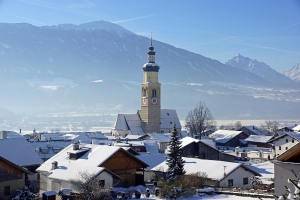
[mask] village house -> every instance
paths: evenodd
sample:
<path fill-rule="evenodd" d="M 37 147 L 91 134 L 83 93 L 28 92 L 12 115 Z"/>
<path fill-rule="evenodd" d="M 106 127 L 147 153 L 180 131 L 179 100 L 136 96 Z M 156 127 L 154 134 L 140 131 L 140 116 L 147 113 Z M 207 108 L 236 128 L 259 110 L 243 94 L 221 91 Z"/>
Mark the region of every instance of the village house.
<path fill-rule="evenodd" d="M 297 144 L 299 143 L 300 139 L 300 134 L 295 133 L 291 132 L 287 132 L 281 135 L 282 136 L 277 137 L 270 141 L 271 142 L 273 143 L 276 157 L 280 155 Z"/>
<path fill-rule="evenodd" d="M 217 130 L 219 131 L 216 131 L 210 135 L 209 136 L 210 139 L 212 139 L 216 142 L 216 146 L 229 147 L 235 147 L 239 146 L 242 147 L 247 146 L 247 144 L 245 140 L 249 135 L 245 133 L 242 131 L 221 130 Z"/>
<path fill-rule="evenodd" d="M 271 142 L 270 141 L 273 137 L 273 136 L 257 135 L 250 135 L 249 137 L 245 139 L 246 143 L 247 141 L 248 147 L 256 147 L 271 148 L 272 146 Z"/>
<path fill-rule="evenodd" d="M 230 162 L 234 162 L 235 158 L 235 156 L 224 153 L 219 151 L 214 145 L 213 141 L 208 139 L 200 140 L 189 137 L 184 137 L 186 138 L 181 139 L 181 148 L 183 152 L 183 156 L 185 157 L 189 157 L 203 159 L 214 160 L 218 160 Z"/>
<path fill-rule="evenodd" d="M 239 129 L 238 130 L 238 131 L 242 131 L 247 134 L 250 135 L 269 135 L 269 132 L 266 130 L 261 129 L 253 125 L 248 125 L 250 126 L 244 126 Z"/>
<path fill-rule="evenodd" d="M 0 156 L 18 165 L 19 166 L 24 167 L 31 172 L 30 176 L 28 176 L 30 180 L 35 181 L 39 180 L 37 174 L 35 170 L 43 163 L 43 161 L 37 153 L 35 147 L 23 137 L 18 137 L 16 138 L 12 138 L 0 139 Z"/>
<path fill-rule="evenodd" d="M 20 166 L 0 156 L 0 199 L 3 200 L 11 200 L 15 195 L 17 189 L 20 190 L 25 186 L 25 175 L 32 174 L 31 172 Z"/>
<path fill-rule="evenodd" d="M 275 178 L 274 182 L 275 186 L 275 195 L 280 196 L 286 193 L 286 185 L 289 189 L 293 194 L 295 190 L 295 188 L 288 180 L 288 179 L 297 180 L 295 176 L 295 174 L 299 176 L 300 168 L 300 143 L 297 143 L 297 144 L 287 150 L 281 154 L 276 158 L 278 159 L 274 161 L 274 168 Z M 298 184 L 298 181 L 295 183 Z"/>
<path fill-rule="evenodd" d="M 184 169 L 186 171 L 186 175 L 193 174 L 200 172 L 205 172 L 207 175 L 207 179 L 205 182 L 205 186 L 225 187 L 238 188 L 247 188 L 250 180 L 250 176 L 262 176 L 256 172 L 244 165 L 240 163 L 228 162 L 223 161 L 209 160 L 193 158 L 189 158 L 183 157 L 183 160 L 185 160 Z M 168 168 L 166 161 L 165 161 L 151 169 L 153 172 Z"/>
<path fill-rule="evenodd" d="M 277 132 L 294 132 L 293 128 L 297 127 L 297 124 L 290 126 L 285 126 L 277 129 Z"/>
<path fill-rule="evenodd" d="M 40 189 L 42 194 L 44 191 L 53 190 L 58 191 L 66 187 L 70 187 L 70 182 L 63 176 L 60 174 L 71 174 L 75 175 L 77 173 L 86 171 L 91 172 L 96 176 L 100 175 L 103 179 L 104 185 L 111 186 L 119 185 L 125 187 L 133 186 L 143 184 L 144 178 L 144 168 L 148 167 L 148 165 L 121 147 L 103 145 L 89 144 L 81 144 L 78 143 L 70 145 L 49 159 L 36 170 L 40 173 Z M 77 179 L 76 175 L 71 178 Z"/>

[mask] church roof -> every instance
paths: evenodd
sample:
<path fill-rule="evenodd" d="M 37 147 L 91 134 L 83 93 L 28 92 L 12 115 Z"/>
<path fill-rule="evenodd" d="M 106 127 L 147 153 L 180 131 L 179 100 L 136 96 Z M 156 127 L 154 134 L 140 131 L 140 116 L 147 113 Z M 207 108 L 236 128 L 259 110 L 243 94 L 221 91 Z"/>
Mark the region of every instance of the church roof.
<path fill-rule="evenodd" d="M 141 120 L 138 114 L 118 114 L 118 116 L 113 128 L 113 129 L 118 130 L 126 130 L 124 131 L 130 130 L 133 135 L 143 135 L 145 134 L 142 128 L 141 124 Z"/>
<path fill-rule="evenodd" d="M 167 129 L 165 128 L 172 129 L 175 122 L 176 125 L 176 128 L 182 128 L 176 111 L 175 109 L 161 109 L 161 129 Z"/>
<path fill-rule="evenodd" d="M 138 114 L 118 114 L 117 118 L 114 125 L 112 129 L 114 130 L 131 131 L 132 135 L 144 135 L 145 133 L 142 128 L 141 121 L 141 120 Z M 161 129 L 168 129 L 172 130 L 173 128 L 174 123 L 176 124 L 176 128 L 182 129 L 179 119 L 177 115 L 176 110 L 172 109 L 161 109 Z"/>

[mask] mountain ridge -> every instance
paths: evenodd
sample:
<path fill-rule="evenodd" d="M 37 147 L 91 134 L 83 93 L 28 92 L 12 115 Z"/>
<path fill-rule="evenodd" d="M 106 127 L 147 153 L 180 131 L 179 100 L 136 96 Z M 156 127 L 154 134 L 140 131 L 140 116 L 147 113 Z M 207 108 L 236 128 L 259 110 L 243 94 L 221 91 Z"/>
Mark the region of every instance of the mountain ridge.
<path fill-rule="evenodd" d="M 279 84 L 295 84 L 295 82 L 294 81 L 278 72 L 263 62 L 257 61 L 256 59 L 252 59 L 241 55 L 242 54 L 239 54 L 228 61 L 224 64 L 228 65 L 253 73 L 263 78 L 272 83 Z"/>
<path fill-rule="evenodd" d="M 0 105 L 16 113 L 28 113 L 55 112 L 67 110 L 76 110 L 80 108 L 88 110 L 102 109 L 111 110 L 116 107 L 120 107 L 123 112 L 135 112 L 140 106 L 140 86 L 143 76 L 142 66 L 147 62 L 147 52 L 150 45 L 150 39 L 145 37 L 129 33 L 118 25 L 105 22 L 94 22 L 87 25 L 68 25 L 45 27 L 38 27 L 26 24 L 0 24 L 0 75 L 2 86 L 0 90 L 3 94 L 9 94 L 7 97 L 0 99 Z M 268 114 L 275 116 L 285 111 L 279 109 L 275 110 L 272 106 L 277 107 L 284 101 L 289 103 L 287 108 L 293 110 L 288 113 L 297 113 L 293 102 L 297 100 L 298 93 L 285 98 L 281 97 L 277 89 L 266 90 L 262 88 L 271 88 L 274 84 L 257 75 L 241 69 L 226 65 L 218 61 L 153 39 L 153 44 L 157 63 L 160 67 L 159 79 L 162 84 L 162 104 L 172 108 L 177 108 L 179 115 L 182 116 L 200 100 L 205 101 L 216 114 L 216 116 L 225 117 L 250 116 L 258 116 L 262 117 Z M 259 104 L 271 106 L 265 106 L 266 110 L 251 111 L 251 107 Z M 237 97 L 243 97 L 243 104 L 237 102 Z M 280 85 L 285 90 L 289 91 L 290 86 Z M 101 25 L 109 24 L 106 30 L 101 29 Z M 219 107 L 226 102 L 226 108 Z M 91 28 L 96 24 L 98 28 Z"/>

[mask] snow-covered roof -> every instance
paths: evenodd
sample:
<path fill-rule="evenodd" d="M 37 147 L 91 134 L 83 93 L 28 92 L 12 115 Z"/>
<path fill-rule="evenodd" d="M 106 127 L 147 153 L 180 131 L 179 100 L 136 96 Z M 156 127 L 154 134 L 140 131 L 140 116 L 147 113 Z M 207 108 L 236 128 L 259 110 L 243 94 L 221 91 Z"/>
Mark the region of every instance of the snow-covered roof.
<path fill-rule="evenodd" d="M 154 167 L 165 161 L 167 159 L 167 155 L 162 153 L 157 153 L 159 154 L 142 154 L 138 156 L 137 157 L 141 160 L 149 165 L 150 166 L 146 168 L 146 170 L 150 170 Z"/>
<path fill-rule="evenodd" d="M 169 133 L 164 134 L 162 133 L 147 133 L 147 135 L 148 135 L 155 140 L 159 142 L 169 142 L 170 140 L 170 138 L 171 134 Z"/>
<path fill-rule="evenodd" d="M 295 126 L 297 127 L 292 128 L 292 130 L 296 132 L 300 132 L 300 125 Z"/>
<path fill-rule="evenodd" d="M 217 149 L 215 143 L 212 139 L 201 139 L 200 142 L 204 143 L 209 146 L 215 149 Z"/>
<path fill-rule="evenodd" d="M 267 135 L 268 133 L 268 131 L 266 130 L 261 129 L 253 125 L 248 125 L 250 126 L 244 126 L 245 128 L 251 131 L 257 135 Z"/>
<path fill-rule="evenodd" d="M 142 128 L 141 121 L 139 114 L 118 114 L 117 118 L 114 124 L 112 129 L 115 130 L 121 130 L 126 131 L 130 130 L 133 136 L 134 135 L 144 135 L 145 133 Z M 161 120 L 160 118 L 161 126 L 160 124 L 161 129 L 168 129 L 172 130 L 174 123 L 176 123 L 176 128 L 182 128 L 177 114 L 175 109 L 161 109 Z"/>
<path fill-rule="evenodd" d="M 193 137 L 187 137 L 180 139 L 181 143 L 181 148 L 182 148 L 194 142 L 196 142 L 196 143 L 200 141 L 200 140 L 192 138 Z"/>
<path fill-rule="evenodd" d="M 270 162 L 263 162 L 265 163 L 261 163 L 252 165 L 248 165 L 247 167 L 258 173 L 262 175 L 262 178 L 267 179 L 275 178 L 274 177 L 274 163 Z"/>
<path fill-rule="evenodd" d="M 81 175 L 81 173 L 86 173 L 92 176 L 96 176 L 100 174 L 104 171 L 106 171 L 116 178 L 117 178 L 121 179 L 115 174 L 105 168 L 101 167 L 93 166 L 89 166 L 82 164 L 78 164 L 80 165 L 68 165 L 68 168 L 63 167 L 59 167 L 56 169 L 51 171 L 53 172 L 47 177 L 53 179 L 69 181 L 71 180 L 83 178 L 79 175 Z"/>
<path fill-rule="evenodd" d="M 202 140 L 195 139 L 191 137 L 187 137 L 189 136 L 185 137 L 179 140 L 182 142 L 181 145 L 182 148 L 188 145 L 193 142 L 197 142 L 196 143 L 200 142 L 205 144 L 217 150 L 217 149 L 214 142 L 212 141 L 214 140 L 208 139 L 200 139 Z"/>
<path fill-rule="evenodd" d="M 182 128 L 176 110 L 172 109 L 161 109 L 161 126 L 160 124 L 161 129 L 172 129 L 174 125 L 174 123 L 176 124 L 176 128 Z"/>
<path fill-rule="evenodd" d="M 58 162 L 58 167 L 60 168 L 73 169 L 77 168 L 72 166 L 82 166 L 88 167 L 92 166 L 95 167 L 99 166 L 112 156 L 115 153 L 121 149 L 123 149 L 121 147 L 111 146 L 102 145 L 90 144 L 80 144 L 80 149 L 85 148 L 83 149 L 88 149 L 81 157 L 76 160 L 73 160 L 69 159 L 68 151 L 69 152 L 73 152 L 73 144 L 71 144 L 61 151 L 52 157 L 40 166 L 37 170 L 38 171 L 43 171 L 52 172 L 52 164 L 54 161 Z M 74 174 L 74 173 L 75 172 L 71 171 L 70 172 Z M 65 172 L 69 172 L 69 171 L 69 170 Z"/>
<path fill-rule="evenodd" d="M 231 173 L 240 167 L 248 168 L 240 163 L 229 162 L 223 161 L 209 160 L 203 159 L 191 158 L 183 157 L 183 160 L 185 160 L 184 168 L 186 172 L 186 174 L 191 174 L 199 172 L 203 172 L 207 173 L 208 178 L 211 179 L 221 181 L 224 177 L 224 166 L 227 166 L 226 167 L 225 171 L 227 175 Z M 162 168 L 166 170 L 168 167 L 166 161 L 165 161 L 151 169 L 154 170 L 152 171 L 159 170 Z"/>
<path fill-rule="evenodd" d="M 147 154 L 149 153 L 152 154 L 159 154 L 159 149 L 157 141 L 153 140 L 145 140 L 143 141 L 146 148 Z M 145 152 L 139 152 L 142 154 Z"/>
<path fill-rule="evenodd" d="M 277 137 L 270 141 L 270 142 L 286 137 L 284 136 L 289 136 L 299 141 L 300 141 L 300 134 L 299 133 L 289 132 L 284 132 L 284 134 L 282 134 L 278 137 Z"/>
<path fill-rule="evenodd" d="M 72 141 L 68 140 L 64 140 L 66 141 L 30 141 L 31 144 L 35 149 L 38 155 L 43 159 L 48 159 L 56 154 L 55 150 L 61 150 L 70 145 L 71 143 L 72 145 Z M 41 152 L 44 150 L 49 150 L 46 152 Z"/>
<path fill-rule="evenodd" d="M 147 152 L 139 152 L 140 154 L 141 155 L 137 156 L 138 158 L 148 164 L 149 166 L 149 167 L 145 169 L 147 169 L 149 170 L 166 160 L 167 155 L 163 153 L 159 153 L 159 150 L 157 141 L 153 140 L 146 140 L 142 141 L 144 142 Z"/>
<path fill-rule="evenodd" d="M 256 135 L 255 135 L 250 135 L 249 137 L 245 139 L 245 141 L 250 142 L 265 143 L 266 143 L 271 139 L 272 139 L 273 136 Z"/>
<path fill-rule="evenodd" d="M 12 131 L 7 131 L 7 138 L 24 138 L 24 136 L 19 133 Z"/>
<path fill-rule="evenodd" d="M 209 135 L 209 138 L 214 139 L 216 142 L 221 143 L 225 143 L 232 139 L 233 138 L 241 133 L 242 133 L 242 131 L 238 131 L 224 130 L 219 130 Z"/>
<path fill-rule="evenodd" d="M 39 156 L 35 150 L 35 147 L 24 138 L 9 138 L 5 139 L 0 139 L 0 156 L 20 166 L 23 166 L 38 165 L 43 163 L 43 161 Z"/>
<path fill-rule="evenodd" d="M 137 140 L 141 139 L 144 135 L 128 135 L 124 138 L 126 139 L 131 140 Z"/>
<path fill-rule="evenodd" d="M 126 130 L 124 131 L 130 130 L 133 135 L 143 135 L 145 134 L 142 128 L 141 124 L 141 120 L 138 114 L 118 114 L 117 118 L 114 125 L 112 129 L 117 130 Z"/>

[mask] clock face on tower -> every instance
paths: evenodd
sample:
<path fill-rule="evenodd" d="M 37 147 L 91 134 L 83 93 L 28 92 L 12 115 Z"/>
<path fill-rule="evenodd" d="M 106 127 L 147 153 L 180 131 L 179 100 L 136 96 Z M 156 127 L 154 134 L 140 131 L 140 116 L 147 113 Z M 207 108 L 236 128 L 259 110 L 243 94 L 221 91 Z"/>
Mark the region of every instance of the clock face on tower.
<path fill-rule="evenodd" d="M 155 105 L 157 104 L 157 98 L 152 98 L 152 104 Z"/>

